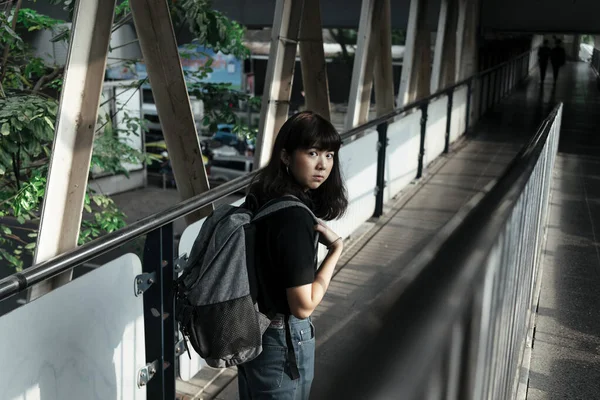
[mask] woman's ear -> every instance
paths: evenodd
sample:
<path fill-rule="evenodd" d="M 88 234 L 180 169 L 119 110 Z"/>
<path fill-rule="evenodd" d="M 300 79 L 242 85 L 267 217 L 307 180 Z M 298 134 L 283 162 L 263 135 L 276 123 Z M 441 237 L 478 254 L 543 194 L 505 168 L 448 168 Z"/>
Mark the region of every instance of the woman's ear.
<path fill-rule="evenodd" d="M 286 150 L 284 149 L 282 149 L 280 157 L 282 162 L 287 166 L 289 166 L 290 162 L 290 157 Z"/>

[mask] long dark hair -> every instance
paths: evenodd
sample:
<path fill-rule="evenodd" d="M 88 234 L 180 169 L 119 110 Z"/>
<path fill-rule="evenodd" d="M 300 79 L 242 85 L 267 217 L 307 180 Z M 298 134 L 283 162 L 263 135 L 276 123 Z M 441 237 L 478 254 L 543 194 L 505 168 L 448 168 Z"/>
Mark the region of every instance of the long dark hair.
<path fill-rule="evenodd" d="M 342 179 L 338 155 L 341 144 L 341 138 L 334 126 L 326 119 L 311 111 L 306 111 L 295 114 L 282 125 L 274 144 L 271 158 L 268 164 L 257 176 L 250 186 L 249 193 L 255 196 L 260 206 L 270 200 L 285 195 L 294 195 L 303 201 L 312 209 L 316 216 L 325 220 L 330 220 L 342 217 L 348 206 L 347 192 Z M 291 157 L 297 149 L 303 150 L 311 148 L 334 152 L 334 161 L 330 176 L 316 190 L 305 191 L 287 171 L 285 166 L 281 159 L 281 154 L 284 149 Z"/>

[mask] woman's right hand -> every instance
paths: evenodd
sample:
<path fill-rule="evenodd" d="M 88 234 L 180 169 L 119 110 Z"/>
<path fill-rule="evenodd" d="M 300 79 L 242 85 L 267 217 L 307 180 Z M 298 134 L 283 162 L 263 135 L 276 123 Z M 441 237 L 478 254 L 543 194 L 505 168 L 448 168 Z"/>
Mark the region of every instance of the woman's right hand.
<path fill-rule="evenodd" d="M 343 242 L 340 236 L 334 232 L 325 224 L 325 223 L 321 222 L 317 225 L 315 225 L 315 229 L 319 234 L 319 242 L 323 244 L 329 248 L 335 248 L 343 246 Z"/>

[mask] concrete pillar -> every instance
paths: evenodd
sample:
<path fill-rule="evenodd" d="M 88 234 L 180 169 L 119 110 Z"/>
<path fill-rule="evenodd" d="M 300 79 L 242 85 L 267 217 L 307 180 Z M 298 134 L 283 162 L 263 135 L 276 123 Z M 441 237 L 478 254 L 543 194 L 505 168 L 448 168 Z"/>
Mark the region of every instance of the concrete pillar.
<path fill-rule="evenodd" d="M 431 92 L 434 93 L 440 89 L 450 86 L 456 82 L 457 74 L 457 44 L 459 8 L 458 4 L 460 0 L 442 0 L 437 31 L 432 72 L 431 87 Z"/>
<path fill-rule="evenodd" d="M 422 98 L 430 94 L 431 76 L 431 52 L 430 33 L 426 25 L 426 21 L 428 0 L 411 0 L 403 65 L 400 85 L 398 97 L 398 106 L 402 106 Z"/>

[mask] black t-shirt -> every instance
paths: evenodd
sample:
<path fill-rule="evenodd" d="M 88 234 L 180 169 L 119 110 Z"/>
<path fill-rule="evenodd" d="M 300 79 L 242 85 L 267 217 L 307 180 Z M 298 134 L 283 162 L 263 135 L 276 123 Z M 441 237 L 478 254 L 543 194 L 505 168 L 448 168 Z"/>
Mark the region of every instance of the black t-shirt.
<path fill-rule="evenodd" d="M 276 312 L 286 315 L 291 315 L 287 299 L 286 289 L 313 283 L 316 270 L 315 260 L 316 250 L 314 246 L 315 237 L 318 233 L 314 229 L 315 221 L 308 211 L 299 207 L 290 207 L 275 212 L 263 220 L 257 222 L 256 241 L 256 264 L 263 277 L 266 288 L 266 292 L 273 303 Z"/>

